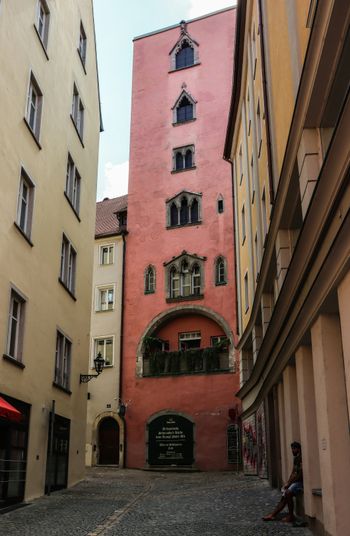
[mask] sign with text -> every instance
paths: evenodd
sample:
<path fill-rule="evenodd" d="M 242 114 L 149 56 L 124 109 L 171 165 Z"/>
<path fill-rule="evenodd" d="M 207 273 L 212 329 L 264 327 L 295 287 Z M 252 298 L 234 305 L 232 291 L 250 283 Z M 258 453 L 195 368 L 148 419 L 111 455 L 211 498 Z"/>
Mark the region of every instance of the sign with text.
<path fill-rule="evenodd" d="M 151 465 L 192 465 L 193 461 L 193 423 L 184 417 L 174 414 L 156 417 L 149 425 L 148 463 Z"/>

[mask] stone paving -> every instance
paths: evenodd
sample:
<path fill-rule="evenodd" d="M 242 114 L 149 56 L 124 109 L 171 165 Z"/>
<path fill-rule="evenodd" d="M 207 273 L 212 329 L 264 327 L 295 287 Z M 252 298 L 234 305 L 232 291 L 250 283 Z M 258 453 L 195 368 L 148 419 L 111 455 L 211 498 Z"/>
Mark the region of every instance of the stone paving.
<path fill-rule="evenodd" d="M 176 536 L 288 536 L 310 536 L 311 532 L 306 528 L 297 528 L 281 522 L 264 523 L 261 519 L 262 515 L 270 511 L 278 500 L 279 494 L 269 488 L 267 482 L 233 473 L 165 473 L 105 468 L 93 468 L 87 472 L 86 480 L 72 488 L 38 499 L 28 506 L 0 515 L 0 536 Z"/>

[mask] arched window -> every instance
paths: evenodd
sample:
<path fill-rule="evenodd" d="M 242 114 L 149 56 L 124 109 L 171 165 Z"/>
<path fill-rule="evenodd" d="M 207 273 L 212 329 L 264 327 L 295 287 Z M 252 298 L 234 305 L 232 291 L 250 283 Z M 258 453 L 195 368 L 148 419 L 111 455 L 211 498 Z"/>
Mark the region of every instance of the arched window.
<path fill-rule="evenodd" d="M 217 212 L 220 214 L 224 212 L 224 200 L 221 194 L 220 195 L 217 200 Z"/>
<path fill-rule="evenodd" d="M 179 224 L 178 215 L 178 209 L 175 203 L 174 202 L 171 204 L 170 213 L 170 224 L 171 226 L 175 226 Z"/>
<path fill-rule="evenodd" d="M 175 298 L 179 297 L 180 294 L 179 275 L 175 267 L 170 268 L 170 296 L 171 298 Z"/>
<path fill-rule="evenodd" d="M 185 260 L 184 260 L 181 266 L 181 296 L 190 296 L 191 294 L 191 274 L 189 270 L 189 266 L 187 261 Z"/>
<path fill-rule="evenodd" d="M 185 154 L 185 168 L 191 168 L 193 164 L 192 154 L 192 150 L 190 149 L 188 149 Z"/>
<path fill-rule="evenodd" d="M 190 300 L 196 296 L 201 296 L 203 289 L 203 282 L 202 277 L 204 266 L 203 264 L 207 257 L 201 257 L 195 254 L 191 255 L 185 251 L 178 257 L 173 257 L 169 263 L 165 263 L 166 275 L 166 281 L 168 281 L 167 298 L 170 299 L 174 299 L 178 298 L 183 300 L 187 299 Z"/>
<path fill-rule="evenodd" d="M 181 202 L 180 213 L 180 225 L 183 225 L 188 223 L 189 219 L 189 209 L 188 205 L 187 200 L 186 198 L 182 198 Z"/>
<path fill-rule="evenodd" d="M 191 209 L 191 223 L 197 223 L 199 220 L 199 205 L 197 199 L 194 198 L 192 202 Z"/>
<path fill-rule="evenodd" d="M 194 64 L 194 51 L 193 49 L 187 40 L 184 40 L 181 45 L 181 47 L 177 53 L 176 54 L 176 69 L 178 69 L 189 66 Z"/>
<path fill-rule="evenodd" d="M 192 269 L 192 294 L 194 295 L 198 295 L 200 294 L 201 286 L 201 274 L 199 265 L 195 264 Z"/>
<path fill-rule="evenodd" d="M 181 152 L 177 152 L 176 155 L 176 170 L 180 170 L 184 168 L 184 161 L 183 156 Z"/>
<path fill-rule="evenodd" d="M 148 266 L 145 272 L 145 293 L 154 293 L 155 291 L 155 270 L 153 266 Z"/>
<path fill-rule="evenodd" d="M 180 101 L 177 107 L 176 114 L 176 121 L 179 122 L 189 121 L 189 120 L 193 119 L 193 105 L 190 101 L 187 96 L 183 96 L 183 97 Z"/>
<path fill-rule="evenodd" d="M 221 285 L 226 283 L 226 266 L 225 259 L 222 257 L 218 257 L 215 264 L 215 284 L 217 285 Z"/>

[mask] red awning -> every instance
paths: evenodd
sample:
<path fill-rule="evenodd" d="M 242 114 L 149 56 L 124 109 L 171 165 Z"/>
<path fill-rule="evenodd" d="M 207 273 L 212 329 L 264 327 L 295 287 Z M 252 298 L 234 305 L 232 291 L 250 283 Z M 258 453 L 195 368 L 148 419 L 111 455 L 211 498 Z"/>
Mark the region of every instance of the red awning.
<path fill-rule="evenodd" d="M 22 414 L 13 406 L 1 397 L 0 398 L 0 417 L 1 417 L 14 422 L 20 422 L 22 418 Z"/>

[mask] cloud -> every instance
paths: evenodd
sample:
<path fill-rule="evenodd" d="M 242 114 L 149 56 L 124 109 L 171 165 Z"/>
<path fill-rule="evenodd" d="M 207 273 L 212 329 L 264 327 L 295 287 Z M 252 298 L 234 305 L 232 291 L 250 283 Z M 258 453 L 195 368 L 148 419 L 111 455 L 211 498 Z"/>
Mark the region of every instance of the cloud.
<path fill-rule="evenodd" d="M 106 162 L 104 170 L 104 177 L 102 180 L 102 186 L 100 189 L 101 192 L 100 199 L 117 197 L 126 194 L 128 190 L 129 160 L 119 164 L 114 164 L 110 162 Z"/>
<path fill-rule="evenodd" d="M 237 4 L 236 0 L 190 0 L 190 3 L 188 11 L 187 18 L 195 18 L 206 14 L 215 11 Z"/>

